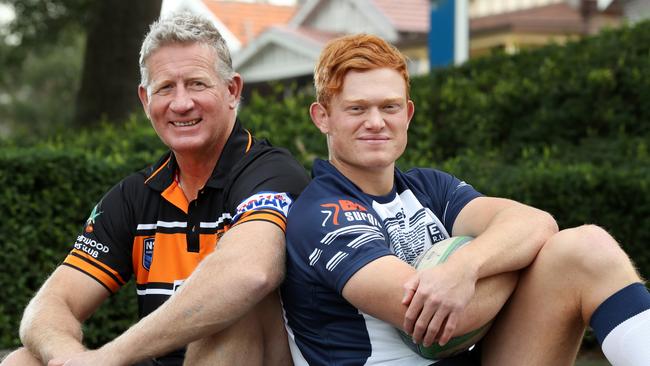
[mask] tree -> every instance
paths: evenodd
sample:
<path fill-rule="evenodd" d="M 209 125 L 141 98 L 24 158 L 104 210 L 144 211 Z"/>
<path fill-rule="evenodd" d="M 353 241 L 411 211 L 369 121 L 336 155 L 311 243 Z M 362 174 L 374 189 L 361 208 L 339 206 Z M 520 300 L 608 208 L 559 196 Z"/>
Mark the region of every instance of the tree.
<path fill-rule="evenodd" d="M 4 57 L 0 57 L 4 70 L 21 70 L 24 60 L 36 50 L 48 52 L 57 47 L 62 35 L 72 32 L 86 33 L 85 51 L 82 75 L 74 110 L 74 123 L 78 126 L 92 125 L 103 119 L 114 121 L 123 120 L 132 113 L 140 110 L 136 92 L 139 78 L 138 57 L 140 45 L 149 24 L 159 16 L 162 0 L 141 0 L 137 1 L 121 0 L 0 0 L 14 8 L 16 15 L 15 19 L 10 25 L 10 31 L 14 37 L 16 45 L 10 46 L 12 52 L 3 52 Z M 4 82 L 5 87 L 15 87 Z"/>
<path fill-rule="evenodd" d="M 75 123 L 82 126 L 103 119 L 115 121 L 123 120 L 135 111 L 139 111 L 141 107 L 136 92 L 139 81 L 139 70 L 138 61 L 140 46 L 149 24 L 159 16 L 162 0 L 129 1 L 125 0 L 102 0 L 94 3 L 92 7 L 94 16 L 88 24 L 86 47 L 82 78 L 76 104 Z"/>

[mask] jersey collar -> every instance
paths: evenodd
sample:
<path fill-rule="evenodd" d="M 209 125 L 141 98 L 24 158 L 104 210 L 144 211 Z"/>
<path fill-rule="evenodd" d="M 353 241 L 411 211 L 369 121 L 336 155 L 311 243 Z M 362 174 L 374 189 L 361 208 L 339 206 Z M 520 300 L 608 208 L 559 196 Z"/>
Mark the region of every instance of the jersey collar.
<path fill-rule="evenodd" d="M 243 128 L 238 119 L 234 125 L 233 130 L 226 143 L 211 176 L 206 184 L 206 187 L 217 188 L 224 188 L 229 174 L 233 167 L 250 149 L 254 141 L 250 132 Z M 148 186 L 158 191 L 163 191 L 173 183 L 179 168 L 176 160 L 174 154 L 170 151 L 163 156 L 160 160 L 149 169 L 145 182 Z"/>

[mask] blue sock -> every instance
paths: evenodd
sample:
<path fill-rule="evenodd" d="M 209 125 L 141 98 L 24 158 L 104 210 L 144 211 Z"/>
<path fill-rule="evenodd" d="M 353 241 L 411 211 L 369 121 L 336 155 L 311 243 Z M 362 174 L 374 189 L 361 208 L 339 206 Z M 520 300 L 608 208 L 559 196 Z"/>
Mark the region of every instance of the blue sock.
<path fill-rule="evenodd" d="M 605 300 L 593 313 L 590 323 L 605 355 L 613 366 L 622 365 L 634 366 L 639 365 L 650 365 L 650 293 L 642 283 L 634 283 L 620 290 Z"/>

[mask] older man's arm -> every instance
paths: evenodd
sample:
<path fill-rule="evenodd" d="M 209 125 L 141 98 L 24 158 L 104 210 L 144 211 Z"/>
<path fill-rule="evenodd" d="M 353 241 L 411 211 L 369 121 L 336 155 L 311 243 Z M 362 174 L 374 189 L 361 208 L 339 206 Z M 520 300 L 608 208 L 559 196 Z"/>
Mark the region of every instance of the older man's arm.
<path fill-rule="evenodd" d="M 193 341 L 223 330 L 249 311 L 261 300 L 279 285 L 284 275 L 285 247 L 284 232 L 274 224 L 263 221 L 250 221 L 236 226 L 228 231 L 220 240 L 215 251 L 204 259 L 176 293 L 158 309 L 141 320 L 116 339 L 97 350 L 84 353 L 64 362 L 66 366 L 95 364 L 110 365 L 128 365 L 152 357 L 161 355 L 184 346 Z"/>
<path fill-rule="evenodd" d="M 70 356 L 84 351 L 81 326 L 82 322 L 90 316 L 109 295 L 109 291 L 97 282 L 82 272 L 65 266 L 60 266 L 53 273 L 26 307 L 20 326 L 20 336 L 24 345 L 43 362 L 47 363 L 50 359 Z"/>

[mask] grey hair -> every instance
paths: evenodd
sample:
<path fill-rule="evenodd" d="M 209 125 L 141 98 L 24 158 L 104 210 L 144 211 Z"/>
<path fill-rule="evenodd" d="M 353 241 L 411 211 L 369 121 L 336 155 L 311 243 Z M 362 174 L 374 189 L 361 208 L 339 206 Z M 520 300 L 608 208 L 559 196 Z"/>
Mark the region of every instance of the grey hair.
<path fill-rule="evenodd" d="M 166 45 L 175 43 L 180 44 L 186 44 L 197 43 L 206 45 L 216 52 L 217 58 L 215 66 L 215 70 L 224 82 L 231 80 L 235 73 L 233 69 L 230 53 L 224 39 L 211 21 L 203 17 L 187 12 L 180 12 L 171 14 L 151 24 L 149 33 L 146 36 L 142 44 L 139 61 L 141 77 L 141 81 L 140 85 L 148 89 L 149 83 L 149 71 L 147 67 L 146 62 L 149 56 L 158 49 Z"/>

